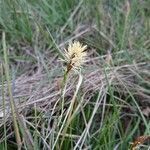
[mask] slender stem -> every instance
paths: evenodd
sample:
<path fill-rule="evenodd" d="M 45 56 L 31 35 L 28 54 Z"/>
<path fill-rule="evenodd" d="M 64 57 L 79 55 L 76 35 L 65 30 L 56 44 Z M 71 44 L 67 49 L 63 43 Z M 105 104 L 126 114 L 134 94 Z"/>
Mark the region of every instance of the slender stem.
<path fill-rule="evenodd" d="M 79 90 L 80 86 L 82 82 L 82 78 L 83 79 L 81 74 L 79 74 L 79 79 L 78 83 L 76 87 L 76 90 L 71 101 L 71 103 L 68 109 L 68 114 L 66 114 L 67 119 L 66 117 L 66 123 L 64 124 L 66 124 L 63 130 L 62 129 L 62 134 L 63 136 L 61 141 L 60 148 L 61 150 L 61 146 L 62 147 L 65 136 L 66 133 L 69 126 L 71 122 L 71 118 L 70 120 L 73 111 L 76 100 L 76 97 Z"/>
<path fill-rule="evenodd" d="M 66 83 L 68 76 L 68 72 L 69 74 L 68 70 L 68 68 L 64 73 L 62 82 L 61 83 L 61 88 L 60 97 L 60 101 L 58 102 L 58 106 L 59 108 L 57 109 L 61 108 L 61 114 L 58 114 L 56 115 L 61 117 L 60 118 L 58 122 L 56 120 L 58 129 L 59 132 L 59 127 L 62 120 L 63 113 L 65 100 L 64 97 L 64 95 L 65 91 L 64 93 L 65 89 Z M 59 149 L 58 146 L 59 148 L 59 143 L 58 145 L 56 141 L 55 145 L 56 144 L 57 149 Z M 57 112 L 59 113 L 59 111 Z"/>
<path fill-rule="evenodd" d="M 64 99 L 64 95 L 65 94 L 63 94 L 65 86 L 69 72 L 72 68 L 72 66 L 70 62 L 67 66 L 67 69 L 64 74 L 62 83 L 61 84 L 61 95 L 59 96 L 62 96 L 62 94 Z"/>
<path fill-rule="evenodd" d="M 2 84 L 2 93 L 3 107 L 3 116 L 4 128 L 5 142 L 5 150 L 7 150 L 7 143 L 6 130 L 6 111 L 5 113 L 6 107 L 4 93 L 4 77 L 3 64 L 1 64 L 1 69 L 0 70 L 1 70 Z"/>
<path fill-rule="evenodd" d="M 64 100 L 64 92 L 67 79 L 68 75 L 68 73 L 69 72 L 65 71 L 62 83 L 61 88 L 61 97 L 62 95 L 60 103 L 62 103 L 61 106 L 61 113 L 63 113 L 64 103 L 65 103 Z"/>
<path fill-rule="evenodd" d="M 1 37 L 3 37 L 2 41 L 3 43 L 4 59 L 5 65 L 4 63 L 6 77 L 8 88 L 8 90 L 10 102 L 11 111 L 13 119 L 14 128 L 16 139 L 18 145 L 18 149 L 22 148 L 21 147 L 21 140 L 20 136 L 19 129 L 17 121 L 17 117 L 15 109 L 15 105 L 12 92 L 10 77 L 9 72 L 8 58 L 7 53 L 6 43 L 5 36 L 5 32 L 3 32 L 3 36 Z"/>
<path fill-rule="evenodd" d="M 34 110 L 35 122 L 35 126 L 36 124 L 35 129 L 34 135 L 35 133 L 34 140 L 34 146 L 35 144 L 34 150 L 37 150 L 38 148 L 38 135 L 37 130 L 38 132 L 37 126 L 38 128 L 37 124 L 38 126 L 37 113 L 36 102 L 34 105 Z"/>

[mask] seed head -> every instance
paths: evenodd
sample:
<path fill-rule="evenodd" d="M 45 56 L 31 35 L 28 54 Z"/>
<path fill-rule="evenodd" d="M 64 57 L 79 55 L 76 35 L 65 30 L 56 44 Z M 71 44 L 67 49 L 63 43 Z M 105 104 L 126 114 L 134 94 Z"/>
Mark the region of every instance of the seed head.
<path fill-rule="evenodd" d="M 65 57 L 67 64 L 67 72 L 69 72 L 73 67 L 73 69 L 77 69 L 81 68 L 81 65 L 85 62 L 85 58 L 87 54 L 85 51 L 87 47 L 87 45 L 85 45 L 83 46 L 80 42 L 76 41 L 72 42 L 74 43 L 70 43 L 67 50 L 65 50 Z"/>

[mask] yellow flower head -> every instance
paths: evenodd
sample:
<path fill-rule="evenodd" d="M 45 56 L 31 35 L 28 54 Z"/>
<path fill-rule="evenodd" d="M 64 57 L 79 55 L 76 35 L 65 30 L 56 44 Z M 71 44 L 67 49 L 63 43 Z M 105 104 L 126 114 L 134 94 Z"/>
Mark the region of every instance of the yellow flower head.
<path fill-rule="evenodd" d="M 67 62 L 67 72 L 69 72 L 72 68 L 76 69 L 80 68 L 83 63 L 85 62 L 85 58 L 87 54 L 85 51 L 87 49 L 87 45 L 85 45 L 83 46 L 80 42 L 76 41 L 72 42 L 74 43 L 70 43 L 67 50 L 65 50 L 65 58 Z"/>

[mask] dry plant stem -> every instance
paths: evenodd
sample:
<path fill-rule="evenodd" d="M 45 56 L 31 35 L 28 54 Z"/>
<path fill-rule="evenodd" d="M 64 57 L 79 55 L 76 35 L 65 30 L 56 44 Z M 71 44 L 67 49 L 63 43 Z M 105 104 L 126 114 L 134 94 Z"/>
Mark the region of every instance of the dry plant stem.
<path fill-rule="evenodd" d="M 89 120 L 87 125 L 80 137 L 77 142 L 74 148 L 74 150 L 76 150 L 78 147 L 80 143 L 80 147 L 82 147 L 82 145 L 83 145 L 86 138 L 89 133 L 90 127 L 91 129 L 92 122 L 96 112 L 97 112 L 98 109 L 100 104 L 101 104 L 102 101 L 104 96 L 105 96 L 107 89 L 106 89 L 104 93 L 103 90 L 104 86 L 103 85 L 99 91 L 98 97 L 96 101 L 96 105 L 95 106 L 92 115 L 91 113 L 91 117 L 90 120 Z"/>
<path fill-rule="evenodd" d="M 5 140 L 4 145 L 6 150 L 7 150 L 7 143 L 6 130 L 6 111 L 5 113 L 6 107 L 4 93 L 4 74 L 3 76 L 4 73 L 3 68 L 3 64 L 1 64 L 1 69 L 0 67 L 1 72 L 2 82 L 2 93 L 3 107 L 3 117 L 4 131 Z"/>
<path fill-rule="evenodd" d="M 3 38 L 2 41 L 3 45 L 4 57 L 5 64 L 4 65 L 6 77 L 8 87 L 8 91 L 10 99 L 10 103 L 11 111 L 12 114 L 14 127 L 16 139 L 18 147 L 18 149 L 21 149 L 21 140 L 19 131 L 19 127 L 18 126 L 16 113 L 15 109 L 15 105 L 12 93 L 12 90 L 10 81 L 9 70 L 8 61 L 7 54 L 6 43 L 5 36 L 5 32 L 3 32 L 2 37 Z"/>
<path fill-rule="evenodd" d="M 23 144 L 24 143 L 26 145 L 27 149 L 32 150 L 34 149 L 34 146 L 32 137 L 26 125 L 26 123 L 24 118 L 21 114 L 21 116 L 18 115 L 18 112 L 16 113 L 18 117 L 18 121 L 22 135 L 24 138 Z"/>
<path fill-rule="evenodd" d="M 67 120 L 68 123 L 67 119 L 70 119 L 68 117 L 70 113 L 70 111 L 71 113 L 75 102 L 76 96 L 79 90 L 80 86 L 82 82 L 82 77 L 80 73 L 79 77 L 79 80 L 77 86 L 76 85 L 76 90 L 71 101 L 71 103 L 68 109 L 62 124 L 60 129 L 58 133 L 52 148 L 52 150 L 54 150 L 58 140 L 59 136 L 60 136 L 63 129 Z"/>
<path fill-rule="evenodd" d="M 79 89 L 82 82 L 82 76 L 83 75 L 79 74 L 79 82 L 77 86 L 76 90 L 72 99 L 71 102 L 70 106 L 68 110 L 69 113 L 66 121 L 66 125 L 63 130 L 62 133 L 63 137 L 62 135 L 61 145 L 60 143 L 60 150 L 61 148 L 62 147 L 66 132 L 67 132 L 68 127 L 70 124 L 72 119 L 71 119 L 74 106 L 76 101 L 76 97 Z"/>

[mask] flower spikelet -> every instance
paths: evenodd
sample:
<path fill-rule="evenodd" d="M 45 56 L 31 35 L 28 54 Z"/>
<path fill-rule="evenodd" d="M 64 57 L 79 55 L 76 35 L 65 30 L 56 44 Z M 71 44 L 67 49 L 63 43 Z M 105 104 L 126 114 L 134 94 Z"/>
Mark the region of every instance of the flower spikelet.
<path fill-rule="evenodd" d="M 81 68 L 81 66 L 85 61 L 85 57 L 86 59 L 87 53 L 84 51 L 87 49 L 87 45 L 82 45 L 80 42 L 76 41 L 72 42 L 74 43 L 70 43 L 67 50 L 65 50 L 65 57 L 67 64 L 67 72 L 69 72 L 73 67 L 73 69 L 77 69 Z"/>

